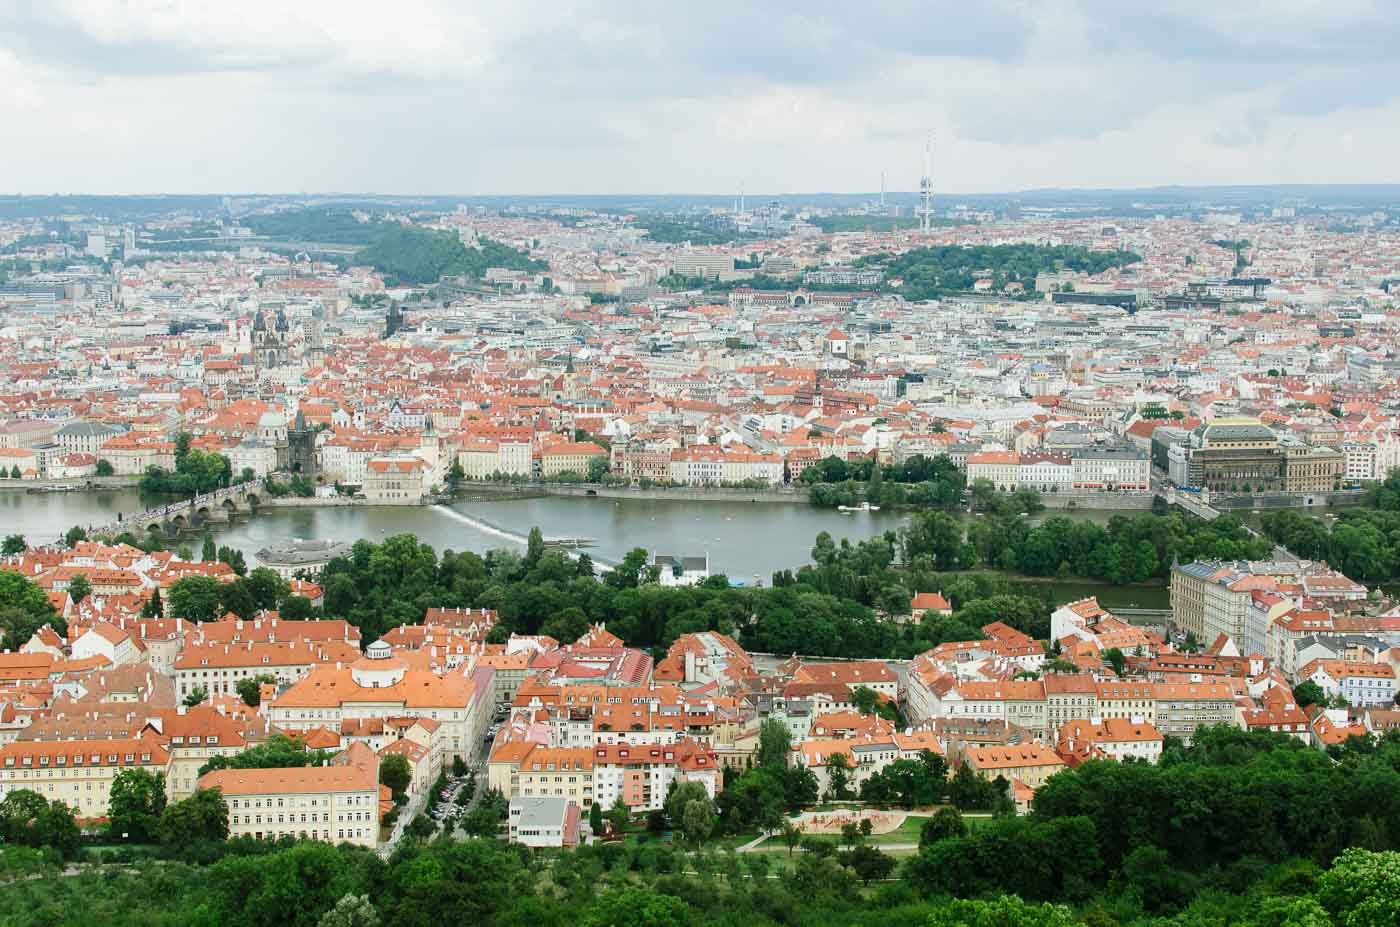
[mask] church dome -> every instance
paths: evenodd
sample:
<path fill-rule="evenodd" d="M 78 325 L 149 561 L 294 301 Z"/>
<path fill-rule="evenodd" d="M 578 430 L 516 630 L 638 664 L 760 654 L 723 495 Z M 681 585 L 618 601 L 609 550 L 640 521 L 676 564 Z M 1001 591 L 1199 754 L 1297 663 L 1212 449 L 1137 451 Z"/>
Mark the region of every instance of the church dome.
<path fill-rule="evenodd" d="M 406 663 L 393 654 L 389 645 L 381 639 L 373 643 L 367 648 L 364 656 L 350 665 L 352 680 L 358 685 L 365 688 L 385 688 L 394 686 L 403 679 L 407 669 Z"/>

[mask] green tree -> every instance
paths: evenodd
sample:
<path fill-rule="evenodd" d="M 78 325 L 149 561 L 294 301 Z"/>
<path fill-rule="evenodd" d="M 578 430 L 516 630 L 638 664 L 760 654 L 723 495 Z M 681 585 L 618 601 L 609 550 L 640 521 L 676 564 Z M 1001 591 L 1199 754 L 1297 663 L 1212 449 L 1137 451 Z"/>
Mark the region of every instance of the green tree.
<path fill-rule="evenodd" d="M 39 815 L 47 808 L 48 802 L 41 794 L 29 789 L 16 789 L 7 793 L 0 805 L 0 834 L 7 843 L 25 844 L 33 846 L 38 845 L 32 832 Z"/>
<path fill-rule="evenodd" d="M 101 477 L 111 477 L 114 473 L 114 469 L 112 465 L 106 458 L 98 459 L 95 470 L 95 475 Z"/>
<path fill-rule="evenodd" d="M 768 718 L 763 721 L 759 728 L 758 762 L 759 766 L 771 770 L 783 770 L 787 768 L 792 744 L 791 734 L 786 725 L 778 719 Z"/>
<path fill-rule="evenodd" d="M 623 799 L 620 794 L 606 814 L 615 834 L 623 834 L 629 829 L 631 821 L 631 812 L 630 808 Z M 676 818 L 672 820 L 680 820 Z"/>
<path fill-rule="evenodd" d="M 0 627 L 4 630 L 3 641 L 4 649 L 16 651 L 27 642 L 41 626 L 48 625 L 62 636 L 67 632 L 66 623 L 54 610 L 43 590 L 19 573 L 11 570 L 0 570 Z"/>
<path fill-rule="evenodd" d="M 927 819 L 921 827 L 919 844 L 921 848 L 946 839 L 967 836 L 968 830 L 960 812 L 954 808 L 943 808 Z"/>
<path fill-rule="evenodd" d="M 288 595 L 279 602 L 279 617 L 286 621 L 297 621 L 314 620 L 316 613 L 316 608 L 309 599 L 299 595 Z"/>
<path fill-rule="evenodd" d="M 684 901 L 679 898 L 639 886 L 627 885 L 604 893 L 586 909 L 581 919 L 581 927 L 678 927 L 691 922 L 689 909 Z"/>
<path fill-rule="evenodd" d="M 69 582 L 67 592 L 75 605 L 79 603 L 89 596 L 92 592 L 92 587 L 85 575 L 80 573 L 73 576 Z"/>
<path fill-rule="evenodd" d="M 216 769 L 270 768 L 293 768 L 324 765 L 331 759 L 331 754 L 325 751 L 308 751 L 303 740 L 278 733 L 271 736 L 262 743 L 236 754 L 211 757 L 198 771 L 199 776 Z"/>
<path fill-rule="evenodd" d="M 348 893 L 338 900 L 335 906 L 325 912 L 317 923 L 317 927 L 379 927 L 380 923 L 379 913 L 372 903 L 368 894 L 357 895 Z"/>
<path fill-rule="evenodd" d="M 591 831 L 595 836 L 599 837 L 603 835 L 604 831 L 604 817 L 601 804 L 595 801 L 589 806 L 589 823 Z"/>
<path fill-rule="evenodd" d="M 25 537 L 20 534 L 12 534 L 5 537 L 2 546 L 0 546 L 0 555 L 11 556 L 21 553 L 28 549 L 27 543 Z"/>
<path fill-rule="evenodd" d="M 1344 851 L 1328 871 L 1319 878 L 1317 898 L 1339 927 L 1389 927 L 1400 920 L 1400 852 L 1372 852 L 1358 848 L 1352 848 Z"/>
<path fill-rule="evenodd" d="M 226 839 L 229 832 L 228 807 L 219 788 L 207 789 L 200 788 L 189 798 L 168 805 L 160 817 L 158 828 L 160 842 L 168 846 L 182 847 L 206 841 L 217 841 Z"/>
<path fill-rule="evenodd" d="M 698 782 L 691 781 L 677 783 L 667 794 L 664 805 L 664 809 L 672 826 L 676 828 L 681 827 L 685 807 L 692 801 L 710 801 L 709 794 L 704 785 Z"/>
<path fill-rule="evenodd" d="M 218 551 L 218 560 L 230 566 L 237 575 L 242 576 L 247 573 L 246 562 L 242 551 L 226 546 L 221 546 Z"/>
<path fill-rule="evenodd" d="M 235 691 L 247 706 L 256 708 L 260 705 L 262 685 L 276 682 L 276 676 L 269 674 L 260 674 L 254 677 L 243 678 L 235 682 Z"/>
<path fill-rule="evenodd" d="M 598 483 L 602 482 L 609 476 L 610 470 L 608 458 L 604 456 L 599 455 L 591 457 L 588 461 L 587 480 L 593 483 Z"/>
<path fill-rule="evenodd" d="M 605 579 L 608 584 L 616 588 L 625 589 L 635 588 L 645 580 L 648 569 L 647 564 L 648 556 L 646 550 L 642 548 L 634 548 L 628 552 L 620 563 L 605 575 Z"/>
<path fill-rule="evenodd" d="M 1112 668 L 1117 676 L 1123 676 L 1126 668 L 1126 658 L 1121 649 L 1114 647 L 1106 649 L 1102 652 L 1101 656 L 1104 662 Z"/>
<path fill-rule="evenodd" d="M 1311 680 L 1306 680 L 1293 688 L 1292 692 L 1294 700 L 1299 708 L 1305 708 L 1312 705 L 1325 703 L 1327 699 L 1325 692 L 1318 684 Z"/>
<path fill-rule="evenodd" d="M 208 697 L 207 691 L 202 687 L 196 687 L 182 700 L 182 704 L 188 708 L 194 707 L 204 702 Z"/>
<path fill-rule="evenodd" d="M 279 605 L 288 595 L 290 591 L 288 583 L 275 571 L 265 567 L 259 567 L 253 569 L 243 580 L 257 609 L 277 609 Z"/>
<path fill-rule="evenodd" d="M 67 531 L 64 537 L 65 544 L 70 548 L 75 547 L 77 543 L 88 540 L 86 531 L 83 527 L 75 525 Z"/>
<path fill-rule="evenodd" d="M 1029 904 L 1015 896 L 1004 895 L 995 901 L 954 899 L 934 909 L 927 919 L 926 927 L 1076 927 L 1081 923 L 1067 906 L 1048 904 Z"/>
<path fill-rule="evenodd" d="M 827 769 L 828 787 L 826 797 L 830 800 L 845 800 L 854 797 L 850 784 L 850 764 L 849 757 L 844 753 L 833 753 L 827 756 Z"/>
<path fill-rule="evenodd" d="M 419 841 L 424 841 L 432 837 L 437 829 L 437 824 L 425 813 L 418 813 L 404 830 L 404 835 Z"/>
<path fill-rule="evenodd" d="M 813 770 L 804 765 L 793 765 L 786 770 L 783 779 L 783 787 L 785 802 L 789 809 L 794 810 L 816 803 L 819 799 L 820 784 Z"/>
<path fill-rule="evenodd" d="M 207 534 L 203 538 L 200 561 L 205 562 L 214 562 L 217 558 L 217 550 L 213 537 Z"/>
<path fill-rule="evenodd" d="M 714 825 L 713 804 L 707 799 L 701 800 L 691 800 L 685 804 L 681 819 L 681 829 L 688 843 L 697 847 L 710 836 Z"/>
<path fill-rule="evenodd" d="M 412 778 L 412 772 L 406 757 L 401 754 L 391 754 L 381 759 L 379 778 L 380 783 L 390 789 L 395 801 L 401 800 L 405 795 Z"/>
<path fill-rule="evenodd" d="M 802 841 L 802 831 L 795 825 L 790 820 L 784 819 L 781 828 L 781 838 L 788 849 L 790 858 L 796 846 Z"/>
<path fill-rule="evenodd" d="M 537 565 L 546 551 L 542 530 L 537 526 L 530 528 L 527 539 L 527 549 L 525 557 L 525 564 L 528 569 Z"/>
<path fill-rule="evenodd" d="M 37 848 L 44 847 L 51 848 L 65 859 L 73 858 L 79 851 L 80 831 L 72 812 L 64 803 L 56 801 L 50 803 L 36 792 L 26 789 L 17 789 L 8 793 L 0 804 L 0 829 L 6 842 Z"/>
<path fill-rule="evenodd" d="M 212 621 L 222 616 L 223 584 L 210 576 L 186 576 L 172 584 L 168 593 L 168 609 L 171 617 L 195 621 Z"/>
<path fill-rule="evenodd" d="M 893 871 L 896 863 L 894 858 L 869 845 L 863 844 L 854 847 L 844 858 L 842 862 L 853 871 L 863 884 L 868 886 L 870 882 L 888 878 Z"/>
<path fill-rule="evenodd" d="M 154 774 L 142 769 L 125 769 L 115 777 L 110 788 L 108 804 L 108 832 L 111 838 L 139 843 L 151 842 L 156 838 L 159 821 L 166 805 L 165 778 L 164 774 Z"/>
<path fill-rule="evenodd" d="M 164 607 L 159 587 L 153 587 L 150 597 L 146 601 L 143 605 L 141 615 L 143 618 L 150 619 L 164 617 Z"/>

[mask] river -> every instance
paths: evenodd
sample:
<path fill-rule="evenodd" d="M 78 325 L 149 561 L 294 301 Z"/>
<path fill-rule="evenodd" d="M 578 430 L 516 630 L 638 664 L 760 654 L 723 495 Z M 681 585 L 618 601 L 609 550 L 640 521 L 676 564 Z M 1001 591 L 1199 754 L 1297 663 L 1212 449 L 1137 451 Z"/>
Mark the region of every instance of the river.
<path fill-rule="evenodd" d="M 257 516 L 216 528 L 217 543 L 236 547 L 249 556 L 268 543 L 290 538 L 379 539 L 408 532 L 437 549 L 485 551 L 503 547 L 521 547 L 531 527 L 538 526 L 546 537 L 586 537 L 597 542 L 586 551 L 600 564 L 618 562 L 630 548 L 642 547 L 652 552 L 686 556 L 710 555 L 711 570 L 751 584 L 756 576 L 767 583 L 772 572 L 808 563 L 813 540 L 822 531 L 856 540 L 899 528 L 906 521 L 904 514 L 863 512 L 846 515 L 793 502 L 761 503 L 548 496 L 528 499 L 461 501 L 446 507 L 325 507 L 263 508 Z M 72 526 L 107 522 L 115 512 L 135 512 L 158 502 L 143 500 L 136 489 L 32 495 L 16 491 L 0 491 L 0 535 L 22 533 L 33 543 L 51 542 Z M 183 540 L 197 549 L 198 537 Z"/>
<path fill-rule="evenodd" d="M 663 554 L 710 557 L 712 571 L 751 585 L 760 578 L 766 586 L 773 572 L 809 563 L 812 543 L 819 532 L 855 541 L 900 528 L 907 520 L 906 513 L 870 512 L 843 514 L 797 502 L 733 502 L 678 500 L 614 499 L 574 496 L 546 496 L 534 498 L 460 501 L 445 507 L 380 507 L 358 506 L 263 508 L 256 516 L 214 528 L 218 543 L 242 550 L 252 566 L 255 552 L 270 543 L 296 537 L 379 541 L 394 534 L 411 533 L 436 549 L 485 551 L 497 548 L 523 548 L 528 530 L 537 525 L 546 537 L 590 537 L 596 544 L 584 549 L 601 565 L 616 563 L 634 546 Z M 73 526 L 106 523 L 117 512 L 133 513 L 163 503 L 130 489 L 32 495 L 12 490 L 0 491 L 0 535 L 22 533 L 33 543 L 50 543 Z M 1165 607 L 1165 587 L 1117 589 L 1092 583 L 1055 583 L 1051 587 L 1057 601 L 1100 593 L 1117 605 Z M 1080 509 L 1046 511 L 1035 520 L 1059 514 L 1102 522 L 1125 512 Z M 200 538 L 188 535 L 179 541 L 197 550 Z"/>

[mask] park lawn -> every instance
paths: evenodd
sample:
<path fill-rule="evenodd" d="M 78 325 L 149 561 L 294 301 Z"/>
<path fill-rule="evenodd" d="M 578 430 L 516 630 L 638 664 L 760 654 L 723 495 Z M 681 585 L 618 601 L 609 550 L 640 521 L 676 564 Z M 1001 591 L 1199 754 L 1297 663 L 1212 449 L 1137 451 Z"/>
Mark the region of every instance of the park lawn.
<path fill-rule="evenodd" d="M 909 815 L 898 828 L 883 834 L 873 834 L 865 841 L 876 846 L 884 844 L 918 844 L 921 830 L 928 817 Z"/>
<path fill-rule="evenodd" d="M 995 818 L 990 814 L 964 814 L 963 817 L 964 822 L 970 832 L 989 825 Z"/>
<path fill-rule="evenodd" d="M 726 836 L 706 842 L 705 847 L 718 851 L 723 851 L 729 849 L 735 849 L 754 840 L 763 835 L 763 832 L 756 830 L 730 836 Z"/>

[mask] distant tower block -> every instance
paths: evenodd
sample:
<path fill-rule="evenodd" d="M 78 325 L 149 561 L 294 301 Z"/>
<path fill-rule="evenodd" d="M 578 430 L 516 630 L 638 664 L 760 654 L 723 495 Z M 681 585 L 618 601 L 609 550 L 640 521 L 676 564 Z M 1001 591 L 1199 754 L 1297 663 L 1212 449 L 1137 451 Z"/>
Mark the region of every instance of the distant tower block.
<path fill-rule="evenodd" d="M 932 133 L 930 133 L 926 142 L 924 168 L 920 183 L 921 203 L 920 207 L 921 225 L 921 232 L 926 235 L 931 232 L 933 211 L 932 203 L 933 187 L 931 172 L 931 157 Z"/>

